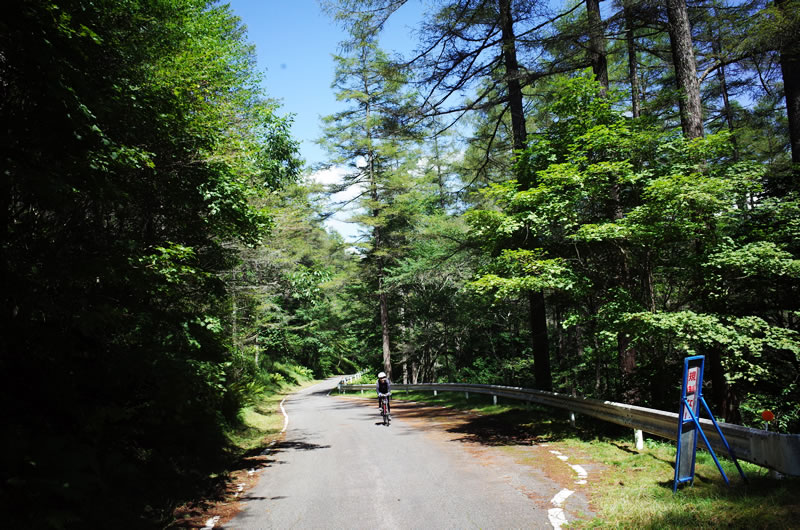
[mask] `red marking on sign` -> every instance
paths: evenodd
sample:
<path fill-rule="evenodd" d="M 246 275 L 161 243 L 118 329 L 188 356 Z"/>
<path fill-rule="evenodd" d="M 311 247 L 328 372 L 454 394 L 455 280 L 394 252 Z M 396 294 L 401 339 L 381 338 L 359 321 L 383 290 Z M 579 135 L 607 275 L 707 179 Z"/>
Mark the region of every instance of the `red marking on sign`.
<path fill-rule="evenodd" d="M 775 417 L 773 412 L 769 410 L 764 410 L 761 415 L 761 416 L 764 421 L 772 421 L 776 418 Z"/>
<path fill-rule="evenodd" d="M 693 367 L 689 369 L 687 376 L 687 385 L 686 394 L 695 394 L 697 391 L 697 385 L 698 373 L 699 371 L 697 367 Z"/>
<path fill-rule="evenodd" d="M 688 405 L 688 409 L 684 407 L 684 411 L 683 420 L 691 420 L 691 414 L 689 410 L 696 414 L 695 403 L 695 396 L 687 396 L 686 401 Z"/>

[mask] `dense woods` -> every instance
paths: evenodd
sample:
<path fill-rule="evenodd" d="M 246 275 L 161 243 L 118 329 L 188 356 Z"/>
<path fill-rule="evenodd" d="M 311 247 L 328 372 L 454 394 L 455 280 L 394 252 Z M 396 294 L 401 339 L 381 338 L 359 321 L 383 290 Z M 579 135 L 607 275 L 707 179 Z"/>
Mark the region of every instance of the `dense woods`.
<path fill-rule="evenodd" d="M 384 369 L 397 382 L 463 381 L 532 387 L 675 410 L 683 357 L 706 354 L 706 396 L 723 420 L 758 427 L 761 410 L 773 410 L 779 431 L 800 431 L 800 12 L 798 0 L 625 1 L 548 3 L 531 0 L 441 0 L 425 3 L 413 53 L 403 57 L 381 48 L 381 30 L 413 0 L 342 0 L 322 6 L 350 35 L 336 52 L 332 89 L 346 109 L 324 118 L 319 142 L 346 176 L 335 186 L 320 186 L 304 172 L 288 119 L 263 90 L 244 28 L 228 7 L 203 0 L 17 0 L 0 7 L 0 115 L 2 119 L 2 309 L 0 337 L 4 432 L 0 481 L 6 521 L 17 527 L 164 526 L 176 505 L 208 486 L 232 455 L 228 437 L 241 425 L 240 410 L 253 396 L 308 377 Z M 362 231 L 355 243 L 325 229 L 324 219 L 346 206 Z M 333 199 L 343 190 L 355 190 L 355 198 L 342 205 Z"/>
<path fill-rule="evenodd" d="M 755 425 L 763 408 L 781 410 L 781 429 L 798 430 L 797 251 L 793 217 L 797 210 L 797 168 L 792 168 L 793 69 L 784 65 L 796 52 L 797 12 L 780 2 L 670 2 L 571 3 L 556 9 L 535 1 L 455 1 L 432 2 L 417 31 L 417 52 L 391 60 L 409 77 L 404 92 L 417 100 L 415 113 L 385 110 L 377 120 L 389 119 L 396 129 L 381 145 L 395 145 L 393 162 L 423 196 L 442 197 L 438 209 L 408 209 L 406 200 L 385 200 L 381 207 L 395 216 L 398 244 L 380 250 L 382 232 L 364 232 L 364 260 L 381 259 L 380 281 L 367 290 L 390 308 L 392 362 L 404 380 L 463 380 L 531 386 L 673 409 L 682 357 L 700 353 L 708 356 L 709 397 L 724 420 Z M 326 7 L 353 35 L 343 48 L 355 56 L 379 45 L 381 29 L 409 1 L 331 1 Z M 352 91 L 345 96 L 361 107 L 379 102 L 369 91 Z M 408 133 L 417 134 L 417 167 L 407 169 Z M 417 297 L 430 295 L 428 283 L 442 296 L 418 306 Z M 379 158 L 370 152 L 353 152 L 372 163 Z M 438 147 L 445 143 L 453 149 L 443 158 Z M 425 169 L 436 167 L 436 181 Z"/>
<path fill-rule="evenodd" d="M 144 526 L 168 519 L 172 506 L 191 491 L 207 486 L 209 475 L 223 463 L 226 429 L 235 424 L 247 379 L 242 378 L 230 336 L 232 300 L 225 275 L 240 262 L 237 249 L 256 246 L 273 222 L 268 203 L 270 191 L 295 180 L 299 166 L 287 124 L 260 92 L 251 48 L 244 42 L 242 26 L 226 9 L 195 0 L 66 2 L 24 1 L 3 4 L 0 55 L 3 187 L 2 308 L 2 498 L 10 527 L 63 527 Z"/>

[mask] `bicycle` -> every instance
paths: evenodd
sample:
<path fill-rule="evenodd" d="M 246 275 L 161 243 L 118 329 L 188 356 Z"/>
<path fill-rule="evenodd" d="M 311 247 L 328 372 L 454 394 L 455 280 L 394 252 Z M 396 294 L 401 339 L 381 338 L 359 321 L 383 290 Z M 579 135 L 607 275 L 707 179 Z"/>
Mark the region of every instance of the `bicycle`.
<path fill-rule="evenodd" d="M 382 419 L 385 426 L 389 425 L 391 421 L 391 417 L 388 408 L 388 400 L 386 395 L 381 394 L 379 397 L 379 401 Z"/>

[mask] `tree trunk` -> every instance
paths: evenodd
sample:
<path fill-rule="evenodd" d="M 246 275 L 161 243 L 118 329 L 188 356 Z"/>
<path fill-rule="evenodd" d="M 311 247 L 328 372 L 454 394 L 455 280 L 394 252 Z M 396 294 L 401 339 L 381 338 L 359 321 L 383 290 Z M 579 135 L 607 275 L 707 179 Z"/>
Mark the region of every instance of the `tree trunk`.
<path fill-rule="evenodd" d="M 692 42 L 691 29 L 689 22 L 687 5 L 685 0 L 667 0 L 668 27 L 674 65 L 678 87 L 680 94 L 679 102 L 682 128 L 685 136 L 689 138 L 697 138 L 704 136 L 699 84 L 696 71 L 696 65 Z"/>
<path fill-rule="evenodd" d="M 783 79 L 787 111 L 793 168 L 793 185 L 794 189 L 800 189 L 800 56 L 800 47 L 796 39 L 787 38 L 780 50 L 780 61 Z M 788 11 L 790 2 L 783 0 L 775 0 L 776 6 L 783 11 Z"/>
<path fill-rule="evenodd" d="M 234 350 L 238 350 L 237 336 L 238 332 L 237 327 L 237 313 L 236 294 L 235 289 L 231 289 L 232 297 L 232 320 L 231 335 L 232 343 Z"/>
<path fill-rule="evenodd" d="M 720 66 L 717 72 L 718 79 L 720 84 L 720 88 L 723 101 L 723 109 L 727 126 L 731 134 L 731 143 L 733 147 L 733 160 L 737 162 L 739 158 L 737 141 L 734 133 L 733 112 L 730 103 L 726 74 L 724 66 Z"/>
<path fill-rule="evenodd" d="M 603 378 L 602 371 L 605 363 L 601 355 L 595 355 L 595 396 L 603 396 Z M 597 352 L 601 351 L 601 350 L 596 333 L 591 333 L 591 339 L 594 346 L 594 351 Z"/>
<path fill-rule="evenodd" d="M 531 334 L 534 362 L 534 382 L 537 389 L 550 391 L 552 388 L 552 378 L 549 353 L 549 344 L 544 293 L 541 291 L 529 291 L 528 295 L 530 310 L 530 322 Z"/>
<path fill-rule="evenodd" d="M 600 0 L 586 0 L 586 4 L 589 27 L 589 50 L 590 60 L 595 78 L 603 87 L 602 95 L 605 96 L 609 87 L 606 50 L 606 42 L 602 18 L 600 11 Z"/>
<path fill-rule="evenodd" d="M 500 21 L 502 36 L 502 54 L 506 72 L 506 80 L 512 120 L 513 146 L 515 151 L 522 151 L 527 146 L 527 135 L 524 112 L 523 97 L 519 76 L 519 67 L 516 55 L 516 47 L 511 6 L 511 0 L 499 0 Z M 549 354 L 549 345 L 544 295 L 542 291 L 528 293 L 530 312 L 530 326 L 534 363 L 534 372 L 535 384 L 537 388 L 547 390 L 552 389 L 552 379 Z M 532 183 L 527 177 L 519 179 L 520 189 L 529 189 Z"/>
<path fill-rule="evenodd" d="M 626 38 L 628 56 L 629 78 L 631 94 L 632 114 L 633 118 L 638 118 L 641 114 L 641 107 L 640 92 L 638 78 L 638 67 L 634 29 L 633 13 L 630 7 L 626 6 L 624 11 Z"/>
<path fill-rule="evenodd" d="M 617 336 L 618 355 L 619 367 L 621 375 L 621 398 L 624 403 L 638 405 L 642 402 L 640 389 L 638 383 L 635 379 L 637 356 L 636 349 L 630 346 L 630 338 L 625 332 L 620 332 Z"/>
<path fill-rule="evenodd" d="M 391 381 L 391 359 L 390 336 L 387 294 L 384 290 L 384 262 L 379 253 L 383 250 L 384 243 L 380 226 L 377 220 L 381 213 L 377 207 L 372 209 L 371 214 L 376 221 L 373 231 L 374 248 L 377 253 L 377 281 L 382 340 L 382 361 L 387 378 Z M 365 110 L 366 132 L 368 151 L 368 163 L 370 195 L 375 204 L 379 204 L 377 176 L 377 171 L 375 165 L 376 155 L 372 140 L 372 130 L 370 126 L 371 114 L 371 107 L 368 101 Z M 370 92 L 368 84 L 364 81 L 364 92 L 369 96 Z"/>
<path fill-rule="evenodd" d="M 719 351 L 712 351 L 707 356 L 708 360 L 707 377 L 711 385 L 711 394 L 716 414 L 721 415 L 726 423 L 741 423 L 741 414 L 739 406 L 739 400 L 732 388 L 727 382 L 722 364 L 722 359 Z"/>
<path fill-rule="evenodd" d="M 379 288 L 380 290 L 379 298 L 380 310 L 380 316 L 382 332 L 382 346 L 384 370 L 386 373 L 389 380 L 391 380 L 392 370 L 390 344 L 388 309 L 387 297 L 385 292 L 383 291 L 382 278 L 380 278 Z"/>
<path fill-rule="evenodd" d="M 527 146 L 527 134 L 524 113 L 522 90 L 519 78 L 519 67 L 516 54 L 516 43 L 513 28 L 513 20 L 511 6 L 511 0 L 499 0 L 500 18 L 502 37 L 502 54 L 506 72 L 506 81 L 512 121 L 513 147 L 515 151 L 522 151 Z"/>
<path fill-rule="evenodd" d="M 378 291 L 380 317 L 382 336 L 382 359 L 385 373 L 391 381 L 391 360 L 390 337 L 389 319 L 387 295 L 384 289 L 384 267 L 383 258 L 379 256 L 377 259 L 377 269 Z M 373 229 L 375 249 L 379 251 L 383 248 L 383 240 L 380 228 L 377 226 Z M 372 187 L 372 199 L 377 202 L 377 185 L 373 174 L 371 183 Z M 377 218 L 380 213 L 378 210 L 373 210 L 372 215 Z M 371 167 L 370 171 L 374 171 L 370 162 Z"/>
<path fill-rule="evenodd" d="M 446 211 L 446 189 L 443 172 L 441 165 L 440 153 L 439 148 L 438 135 L 434 135 L 434 155 L 436 162 L 437 181 L 439 193 L 439 205 L 443 213 Z"/>
<path fill-rule="evenodd" d="M 730 102 L 725 65 L 720 65 L 717 71 L 717 77 L 720 84 L 720 90 L 723 103 L 723 111 L 727 126 L 731 134 L 731 142 L 733 149 L 733 160 L 737 162 L 739 158 L 737 141 L 734 134 L 733 111 Z M 712 50 L 716 56 L 721 60 L 722 56 L 722 47 L 720 33 L 718 30 L 717 34 L 711 36 L 712 46 Z M 719 16 L 716 5 L 715 7 L 715 16 Z"/>
<path fill-rule="evenodd" d="M 631 345 L 630 335 L 624 330 L 617 332 L 618 361 L 621 378 L 622 398 L 625 403 L 638 405 L 643 401 L 644 389 L 640 388 L 641 381 L 636 377 L 637 359 L 637 348 Z M 633 292 L 632 285 L 635 281 L 637 272 L 632 272 L 627 253 L 620 246 L 620 262 L 619 266 L 621 273 L 614 283 L 619 287 L 624 287 L 626 291 Z"/>

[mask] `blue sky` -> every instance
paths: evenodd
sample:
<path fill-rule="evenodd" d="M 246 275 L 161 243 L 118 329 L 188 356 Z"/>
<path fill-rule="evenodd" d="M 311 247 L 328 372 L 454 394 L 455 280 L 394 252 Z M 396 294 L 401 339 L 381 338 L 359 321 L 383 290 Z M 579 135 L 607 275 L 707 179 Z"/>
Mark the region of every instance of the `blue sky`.
<path fill-rule="evenodd" d="M 337 102 L 331 86 L 334 74 L 333 54 L 339 51 L 339 43 L 347 37 L 346 32 L 333 22 L 321 9 L 317 0 L 228 0 L 233 13 L 241 18 L 247 29 L 247 40 L 256 46 L 258 68 L 265 73 L 264 87 L 269 96 L 280 101 L 282 105 L 280 114 L 294 114 L 293 137 L 300 142 L 301 155 L 309 167 L 326 161 L 326 153 L 314 142 L 321 134 L 320 117 L 344 108 Z M 394 14 L 381 37 L 380 46 L 388 52 L 411 52 L 415 43 L 412 32 L 421 15 L 420 2 L 413 0 Z M 359 239 L 358 225 L 346 221 L 352 212 L 342 211 L 325 221 L 328 229 L 337 231 L 348 241 L 354 242 Z M 316 181 L 328 184 L 340 180 L 343 171 L 340 167 L 315 173 L 312 177 Z M 334 196 L 334 200 L 342 201 L 351 198 L 358 190 L 350 190 Z"/>
<path fill-rule="evenodd" d="M 248 40 L 256 45 L 259 69 L 265 71 L 265 88 L 270 97 L 280 100 L 282 104 L 281 114 L 294 114 L 293 136 L 301 143 L 301 154 L 309 165 L 325 161 L 325 153 L 313 141 L 320 136 L 320 116 L 331 114 L 340 108 L 330 87 L 333 80 L 334 66 L 332 55 L 338 51 L 338 44 L 346 38 L 346 33 L 336 25 L 322 11 L 317 0 L 230 0 L 233 13 L 241 18 L 248 31 Z M 419 12 L 418 2 L 412 1 L 397 12 L 381 39 L 381 46 L 388 51 L 408 51 L 413 45 L 411 31 Z"/>

